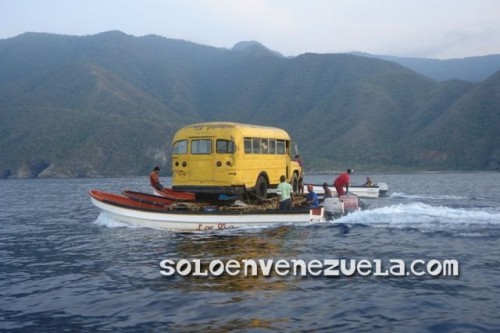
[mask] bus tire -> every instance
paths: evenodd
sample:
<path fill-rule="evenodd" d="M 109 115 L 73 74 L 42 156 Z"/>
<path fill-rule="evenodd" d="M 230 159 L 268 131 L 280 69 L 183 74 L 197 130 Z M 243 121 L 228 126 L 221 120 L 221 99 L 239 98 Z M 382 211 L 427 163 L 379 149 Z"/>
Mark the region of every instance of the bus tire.
<path fill-rule="evenodd" d="M 294 193 L 297 193 L 299 188 L 299 181 L 297 173 L 294 173 L 292 177 L 291 183 L 293 190 Z"/>
<path fill-rule="evenodd" d="M 256 185 L 255 192 L 257 197 L 261 199 L 263 199 L 267 198 L 267 190 L 268 186 L 266 178 L 262 175 L 260 175 L 257 180 Z"/>

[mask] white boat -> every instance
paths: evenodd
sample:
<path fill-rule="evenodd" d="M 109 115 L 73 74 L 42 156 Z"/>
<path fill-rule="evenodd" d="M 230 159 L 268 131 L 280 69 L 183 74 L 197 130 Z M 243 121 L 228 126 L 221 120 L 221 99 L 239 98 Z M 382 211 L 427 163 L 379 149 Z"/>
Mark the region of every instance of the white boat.
<path fill-rule="evenodd" d="M 349 192 L 362 198 L 376 198 L 386 196 L 388 191 L 388 185 L 385 183 L 379 183 L 373 186 L 349 186 Z M 324 190 L 322 186 L 323 185 L 313 184 L 313 190 L 320 196 L 324 195 Z M 332 195 L 336 196 L 337 194 L 335 187 L 329 185 L 329 189 L 332 191 Z M 307 186 L 304 186 L 304 193 L 307 193 Z"/>
<path fill-rule="evenodd" d="M 218 211 L 215 207 L 199 211 L 191 211 L 154 206 L 149 203 L 128 201 L 129 199 L 101 191 L 91 190 L 90 195 L 92 203 L 108 216 L 115 220 L 136 226 L 177 231 L 207 231 L 227 229 L 245 226 L 265 226 L 279 224 L 291 224 L 317 222 L 324 222 L 344 213 L 344 203 L 335 198 L 326 209 L 330 210 L 325 214 L 325 207 L 311 209 L 307 208 L 299 208 L 286 211 L 274 210 L 242 211 Z"/>

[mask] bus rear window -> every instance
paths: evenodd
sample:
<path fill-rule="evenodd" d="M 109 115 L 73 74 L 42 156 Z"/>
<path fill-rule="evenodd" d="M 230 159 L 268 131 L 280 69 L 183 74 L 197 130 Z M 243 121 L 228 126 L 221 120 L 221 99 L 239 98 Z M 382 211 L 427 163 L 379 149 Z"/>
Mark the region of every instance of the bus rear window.
<path fill-rule="evenodd" d="M 174 143 L 173 148 L 173 152 L 172 152 L 174 155 L 179 154 L 186 154 L 187 152 L 187 140 L 182 140 Z"/>
<path fill-rule="evenodd" d="M 212 141 L 209 139 L 196 139 L 191 141 L 191 154 L 208 154 L 212 153 Z"/>
<path fill-rule="evenodd" d="M 217 140 L 216 143 L 216 152 L 220 154 L 229 153 L 234 153 L 235 151 L 234 146 L 234 142 L 226 140 Z"/>

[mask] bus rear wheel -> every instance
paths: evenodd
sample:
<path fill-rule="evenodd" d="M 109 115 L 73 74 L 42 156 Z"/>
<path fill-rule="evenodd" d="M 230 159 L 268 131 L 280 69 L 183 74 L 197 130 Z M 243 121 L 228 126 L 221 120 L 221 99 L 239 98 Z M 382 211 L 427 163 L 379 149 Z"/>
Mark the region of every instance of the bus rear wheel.
<path fill-rule="evenodd" d="M 258 177 L 255 190 L 256 195 L 258 198 L 263 199 L 267 198 L 267 191 L 268 185 L 266 180 L 265 177 L 261 175 L 261 176 Z"/>

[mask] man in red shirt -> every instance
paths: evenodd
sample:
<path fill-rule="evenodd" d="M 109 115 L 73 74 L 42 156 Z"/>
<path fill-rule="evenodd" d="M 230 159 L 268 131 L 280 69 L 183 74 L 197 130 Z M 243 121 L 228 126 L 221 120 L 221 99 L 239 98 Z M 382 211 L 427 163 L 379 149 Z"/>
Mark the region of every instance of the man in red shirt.
<path fill-rule="evenodd" d="M 353 172 L 352 169 L 347 169 L 345 173 L 340 174 L 335 180 L 333 185 L 336 188 L 337 194 L 339 197 L 347 192 L 348 192 L 348 188 L 350 184 L 350 179 L 349 175 Z M 344 188 L 345 186 L 346 190 L 344 192 Z"/>

